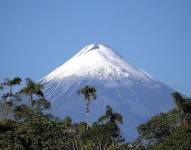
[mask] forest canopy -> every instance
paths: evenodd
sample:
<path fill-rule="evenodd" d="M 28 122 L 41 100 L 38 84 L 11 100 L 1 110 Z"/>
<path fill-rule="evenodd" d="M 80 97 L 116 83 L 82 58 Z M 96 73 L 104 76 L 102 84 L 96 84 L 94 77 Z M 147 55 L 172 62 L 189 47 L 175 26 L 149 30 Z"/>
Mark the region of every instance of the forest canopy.
<path fill-rule="evenodd" d="M 126 141 L 119 127 L 119 125 L 123 123 L 123 116 L 116 112 L 115 113 L 110 105 L 106 106 L 105 114 L 99 118 L 95 123 L 84 122 L 76 123 L 68 116 L 61 120 L 50 114 L 48 110 L 51 108 L 51 103 L 44 97 L 43 90 L 43 86 L 40 84 L 35 82 L 29 78 L 24 81 L 25 82 L 24 86 L 21 86 L 22 79 L 19 76 L 12 79 L 7 79 L 0 83 L 0 149 L 21 150 L 61 149 L 62 150 L 109 150 L 148 149 L 189 149 L 191 146 L 191 102 L 190 98 L 184 97 L 179 92 L 172 93 L 176 107 L 172 110 L 166 113 L 162 113 L 151 118 L 151 119 L 137 127 L 138 132 L 138 136 L 136 140 L 132 142 Z M 91 111 L 89 107 L 91 101 L 96 99 L 97 97 L 95 88 L 88 85 L 79 89 L 78 94 L 83 96 L 86 103 L 86 115 Z"/>

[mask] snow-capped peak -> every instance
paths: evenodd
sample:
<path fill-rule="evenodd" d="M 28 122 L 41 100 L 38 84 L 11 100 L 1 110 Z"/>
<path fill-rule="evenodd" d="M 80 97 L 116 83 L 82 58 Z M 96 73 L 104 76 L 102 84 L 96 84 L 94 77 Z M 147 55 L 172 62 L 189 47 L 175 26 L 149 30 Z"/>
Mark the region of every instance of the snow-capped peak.
<path fill-rule="evenodd" d="M 44 93 L 46 98 L 50 100 L 52 105 L 51 112 L 56 116 L 62 118 L 70 115 L 75 122 L 83 121 L 87 120 L 85 113 L 85 104 L 83 98 L 77 94 L 77 91 L 86 85 L 92 86 L 96 88 L 98 97 L 89 108 L 91 109 L 90 122 L 94 122 L 105 113 L 105 107 L 109 105 L 117 112 L 118 112 L 124 117 L 124 123 L 121 127 L 125 137 L 134 138 L 136 137 L 136 127 L 145 121 L 150 117 L 161 112 L 169 110 L 173 107 L 173 102 L 170 94 L 173 90 L 161 83 L 152 79 L 150 75 L 126 62 L 125 60 L 109 47 L 99 44 L 92 44 L 85 47 L 69 60 L 42 79 L 41 81 L 44 86 Z"/>
<path fill-rule="evenodd" d="M 92 44 L 87 46 L 86 46 L 81 50 L 73 57 L 64 64 L 59 67 L 52 72 L 43 79 L 44 80 L 48 81 L 54 79 L 61 79 L 65 77 L 74 76 L 96 78 L 103 80 L 122 80 L 122 79 L 130 77 L 135 79 L 138 80 L 146 82 L 152 80 L 150 76 L 139 69 L 129 64 L 120 56 L 114 51 L 110 48 L 104 45 L 98 44 Z"/>
<path fill-rule="evenodd" d="M 80 49 L 79 53 L 77 53 L 76 57 L 83 55 L 84 55 L 90 52 L 94 52 L 107 55 L 111 57 L 111 56 L 115 55 L 113 50 L 110 48 L 104 45 L 100 44 L 92 44 L 85 46 L 81 51 Z"/>

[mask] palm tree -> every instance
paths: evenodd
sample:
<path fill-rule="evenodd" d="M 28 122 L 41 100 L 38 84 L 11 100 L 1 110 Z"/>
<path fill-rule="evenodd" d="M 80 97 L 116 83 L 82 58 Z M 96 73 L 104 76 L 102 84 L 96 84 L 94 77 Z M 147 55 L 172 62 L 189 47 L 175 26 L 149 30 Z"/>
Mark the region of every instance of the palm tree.
<path fill-rule="evenodd" d="M 7 80 L 6 78 L 3 84 L 5 86 L 11 87 L 10 88 L 10 95 L 13 95 L 13 86 L 17 85 L 21 85 L 20 84 L 22 80 L 20 77 L 16 77 L 12 79 L 12 80 L 7 78 Z"/>
<path fill-rule="evenodd" d="M 12 105 L 13 91 L 13 86 L 17 85 L 21 85 L 20 84 L 22 80 L 20 77 L 16 77 L 12 79 L 7 79 L 9 78 L 5 79 L 5 80 L 1 86 L 2 89 L 3 87 L 8 86 L 10 88 L 9 93 L 6 94 L 6 97 L 10 97 L 11 99 L 10 98 L 10 102 Z"/>
<path fill-rule="evenodd" d="M 44 97 L 44 95 L 42 91 L 43 90 L 43 86 L 40 84 L 36 83 L 32 80 L 29 78 L 27 78 L 26 81 L 26 86 L 22 89 L 20 91 L 21 94 L 24 94 L 29 96 L 30 98 L 31 108 L 32 108 L 34 103 L 33 101 L 33 97 L 36 96 L 40 97 Z"/>
<path fill-rule="evenodd" d="M 96 93 L 96 89 L 93 87 L 89 87 L 87 84 L 85 87 L 81 88 L 78 92 L 79 95 L 82 95 L 80 94 L 84 95 L 86 103 L 86 114 L 88 115 L 90 111 L 89 107 L 92 99 L 95 100 L 96 100 L 97 96 Z"/>
<path fill-rule="evenodd" d="M 106 108 L 106 114 L 98 119 L 98 123 L 113 124 L 122 124 L 123 122 L 123 117 L 118 113 L 114 113 L 111 107 L 112 106 L 107 105 Z"/>

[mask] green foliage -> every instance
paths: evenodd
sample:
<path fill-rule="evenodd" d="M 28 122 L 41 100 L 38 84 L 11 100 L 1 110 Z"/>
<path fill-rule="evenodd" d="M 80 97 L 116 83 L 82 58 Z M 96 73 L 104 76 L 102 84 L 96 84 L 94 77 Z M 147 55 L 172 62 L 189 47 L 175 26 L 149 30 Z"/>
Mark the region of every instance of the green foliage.
<path fill-rule="evenodd" d="M 16 92 L 15 94 L 13 91 L 13 87 L 17 85 L 21 85 L 20 84 L 22 80 L 20 77 L 16 77 L 12 79 L 7 79 L 9 78 L 5 79 L 6 80 L 2 83 L 0 83 L 0 89 L 2 90 L 6 90 L 6 93 L 3 93 L 1 96 L 1 100 L 2 98 L 5 102 L 6 100 L 7 105 L 11 107 L 13 104 L 15 100 L 19 100 L 19 98 Z"/>
<path fill-rule="evenodd" d="M 12 79 L 7 79 L 6 78 L 4 82 L 0 83 L 0 91 L 1 89 L 0 94 L 1 94 L 0 97 L 0 119 L 11 118 L 13 118 L 13 111 L 16 104 L 20 101 L 20 97 L 18 93 L 13 90 L 14 86 L 19 85 L 20 85 L 20 84 L 22 80 L 20 77 L 16 77 Z"/>
<path fill-rule="evenodd" d="M 41 84 L 37 83 L 34 82 L 34 81 L 29 78 L 26 79 L 26 83 L 25 87 L 22 88 L 19 93 L 22 94 L 29 96 L 30 98 L 31 107 L 33 107 L 34 101 L 34 97 L 44 97 L 44 95 L 42 91 L 43 90 L 43 86 Z"/>
<path fill-rule="evenodd" d="M 4 120 L 0 121 L 0 147 L 6 149 L 35 149 L 33 150 L 40 149 L 66 149 L 64 150 L 77 149 L 91 150 L 100 149 L 119 149 L 120 145 L 123 141 L 120 131 L 117 125 L 107 124 L 100 125 L 96 123 L 90 128 L 86 129 L 86 123 L 72 124 L 72 120 L 68 117 L 61 121 L 56 121 L 37 114 L 33 114 L 24 122 L 9 120 Z"/>
<path fill-rule="evenodd" d="M 122 116 L 119 114 L 114 112 L 110 106 L 107 106 L 106 110 L 106 114 L 100 118 L 108 117 L 102 123 L 98 122 L 93 123 L 93 125 L 87 128 L 88 124 L 84 122 L 77 123 L 73 123 L 71 118 L 67 116 L 64 120 L 60 120 L 49 114 L 43 113 L 50 108 L 50 104 L 44 97 L 43 91 L 43 86 L 38 83 L 36 83 L 30 79 L 26 79 L 26 85 L 18 92 L 14 93 L 15 96 L 21 98 L 20 103 L 16 103 L 10 107 L 14 110 L 12 111 L 14 115 L 11 121 L 9 118 L 0 121 L 0 149 L 21 150 L 36 150 L 47 149 L 82 150 L 100 150 L 104 149 L 111 150 L 116 150 L 120 148 L 124 141 L 121 135 L 121 132 L 118 126 L 119 123 L 122 123 Z M 96 99 L 96 90 L 92 87 L 86 86 L 79 91 L 79 94 L 83 94 L 87 103 L 87 108 L 89 106 L 91 99 Z M 1 100 L 2 103 L 7 101 Z M 30 99 L 26 99 L 27 96 Z"/>
<path fill-rule="evenodd" d="M 8 117 L 6 114 L 4 118 L 0 120 L 0 149 L 4 150 L 46 150 L 50 149 L 67 150 L 159 150 L 190 149 L 191 145 L 191 102 L 189 98 L 186 98 L 177 92 L 172 95 L 174 98 L 176 104 L 176 108 L 166 113 L 162 113 L 153 117 L 149 120 L 137 127 L 139 135 L 136 141 L 132 143 L 125 143 L 124 139 L 120 130 L 119 125 L 123 123 L 123 117 L 118 113 L 114 112 L 110 106 L 106 106 L 105 114 L 99 118 L 97 122 L 95 122 L 90 126 L 85 122 L 74 123 L 70 117 L 66 117 L 62 121 L 52 115 L 45 112 L 51 107 L 50 103 L 45 98 L 43 92 L 43 86 L 40 84 L 35 82 L 30 79 L 26 79 L 26 85 L 18 92 L 13 92 L 13 88 L 15 85 L 19 85 L 22 80 L 18 76 L 12 80 L 8 79 L 4 82 L 0 84 L 0 88 L 2 93 L 0 103 L 3 108 L 10 111 L 3 111 L 8 114 L 7 112 L 12 113 L 13 117 Z M 91 100 L 96 100 L 96 89 L 92 87 L 86 86 L 79 90 L 78 93 L 84 95 L 86 102 L 86 113 L 89 113 L 89 107 Z M 11 99 L 12 104 L 9 105 L 9 99 Z M 25 100 L 27 96 L 29 99 Z"/>
<path fill-rule="evenodd" d="M 181 128 L 177 129 L 169 136 L 165 139 L 164 140 L 164 141 L 158 144 L 153 146 L 153 149 L 160 150 L 166 149 L 169 150 L 175 150 L 173 149 L 182 150 L 189 150 L 191 147 L 191 126 L 189 126 L 189 127 L 185 129 L 186 128 Z"/>
<path fill-rule="evenodd" d="M 65 116 L 65 119 L 63 121 L 64 126 L 67 127 L 71 127 L 72 125 L 72 119 L 71 118 L 67 116 L 66 118 Z"/>
<path fill-rule="evenodd" d="M 191 146 L 191 114 L 189 110 L 191 101 L 187 98 L 183 98 L 179 93 L 176 92 L 171 95 L 174 97 L 176 106 L 173 110 L 167 113 L 162 113 L 153 117 L 148 121 L 146 123 L 142 124 L 138 127 L 139 136 L 137 140 L 134 144 L 139 149 L 159 149 L 164 150 L 162 149 L 168 150 L 181 149 L 189 149 Z"/>
<path fill-rule="evenodd" d="M 93 87 L 88 86 L 86 85 L 85 87 L 81 88 L 78 92 L 79 96 L 80 94 L 84 95 L 86 103 L 86 113 L 88 114 L 90 111 L 89 106 L 91 102 L 92 98 L 94 100 L 96 100 L 97 97 L 96 93 L 96 89 Z"/>
<path fill-rule="evenodd" d="M 106 114 L 98 119 L 98 122 L 102 124 L 102 123 L 111 124 L 119 124 L 117 123 L 122 124 L 123 123 L 123 119 L 121 115 L 118 113 L 114 113 L 111 107 L 112 106 L 107 105 L 106 108 Z"/>
<path fill-rule="evenodd" d="M 165 138 L 171 134 L 174 129 L 178 126 L 180 122 L 180 118 L 176 116 L 178 116 L 179 115 L 176 109 L 175 109 L 167 113 L 162 113 L 159 115 L 153 117 L 147 122 L 143 124 L 139 125 L 138 130 L 139 136 L 139 140 L 144 142 L 148 142 L 149 144 L 154 143 L 158 143 L 162 141 Z"/>
<path fill-rule="evenodd" d="M 3 81 L 3 86 L 8 86 L 9 87 L 17 85 L 21 85 L 20 84 L 22 80 L 20 77 L 16 77 L 12 79 L 7 79 L 9 78 L 5 79 L 4 83 Z"/>
<path fill-rule="evenodd" d="M 38 113 L 42 113 L 45 109 L 46 110 L 50 109 L 51 104 L 49 103 L 51 102 L 49 102 L 43 97 L 36 100 L 33 100 L 32 107 L 33 105 L 33 110 Z"/>
<path fill-rule="evenodd" d="M 17 106 L 14 110 L 14 115 L 16 120 L 22 120 L 25 119 L 23 120 L 28 119 L 34 115 L 34 114 L 33 110 L 29 107 L 25 105 L 21 105 Z"/>
<path fill-rule="evenodd" d="M 13 86 L 18 85 L 21 83 L 22 79 L 18 77 L 16 77 L 12 79 L 13 80 L 7 79 L 2 83 L 1 84 L 3 88 L 3 92 L 1 96 L 0 106 L 1 111 L 4 116 L 1 116 L 1 118 L 12 118 L 7 116 L 6 114 L 14 114 L 15 119 L 22 119 L 20 120 L 26 119 L 36 112 L 35 113 L 43 114 L 44 112 L 50 108 L 50 104 L 44 97 L 44 95 L 42 91 L 43 90 L 43 86 L 41 84 L 37 83 L 36 83 L 30 79 L 26 79 L 26 85 L 18 92 L 13 92 Z M 30 99 L 24 98 L 27 97 L 28 97 L 29 95 Z"/>
<path fill-rule="evenodd" d="M 180 111 L 180 112 L 185 113 L 190 112 L 191 114 L 191 100 L 187 98 L 182 97 L 181 94 L 177 93 L 179 92 L 174 92 L 172 95 L 178 108 Z"/>

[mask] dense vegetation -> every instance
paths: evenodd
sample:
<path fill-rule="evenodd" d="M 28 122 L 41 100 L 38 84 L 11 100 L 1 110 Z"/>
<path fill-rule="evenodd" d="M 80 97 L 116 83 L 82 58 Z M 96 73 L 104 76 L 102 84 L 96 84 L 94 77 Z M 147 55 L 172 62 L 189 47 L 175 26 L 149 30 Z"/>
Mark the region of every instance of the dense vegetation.
<path fill-rule="evenodd" d="M 18 77 L 12 79 L 7 79 L 0 84 L 0 92 L 1 96 L 0 105 L 0 149 L 13 150 L 39 150 L 43 149 L 46 150 L 50 149 L 54 150 L 58 149 L 65 150 L 107 150 L 150 149 L 172 150 L 177 149 L 191 149 L 191 100 L 182 96 L 177 92 L 172 94 L 176 103 L 176 107 L 169 112 L 160 114 L 151 118 L 150 120 L 140 125 L 137 129 L 139 134 L 137 139 L 134 142 L 128 143 L 124 139 L 120 130 L 119 125 L 123 123 L 123 117 L 118 113 L 114 112 L 110 106 L 107 106 L 105 114 L 99 118 L 96 122 L 90 124 L 89 122 L 74 123 L 70 117 L 65 117 L 62 121 L 48 113 L 51 106 L 48 100 L 44 97 L 42 85 L 33 81 L 30 79 L 26 79 L 24 87 L 18 88 L 17 86 L 21 84 L 22 80 Z M 89 114 L 90 110 L 89 106 L 92 100 L 96 100 L 96 90 L 94 87 L 86 86 L 79 89 L 78 94 L 84 96 L 86 104 L 86 113 Z"/>

